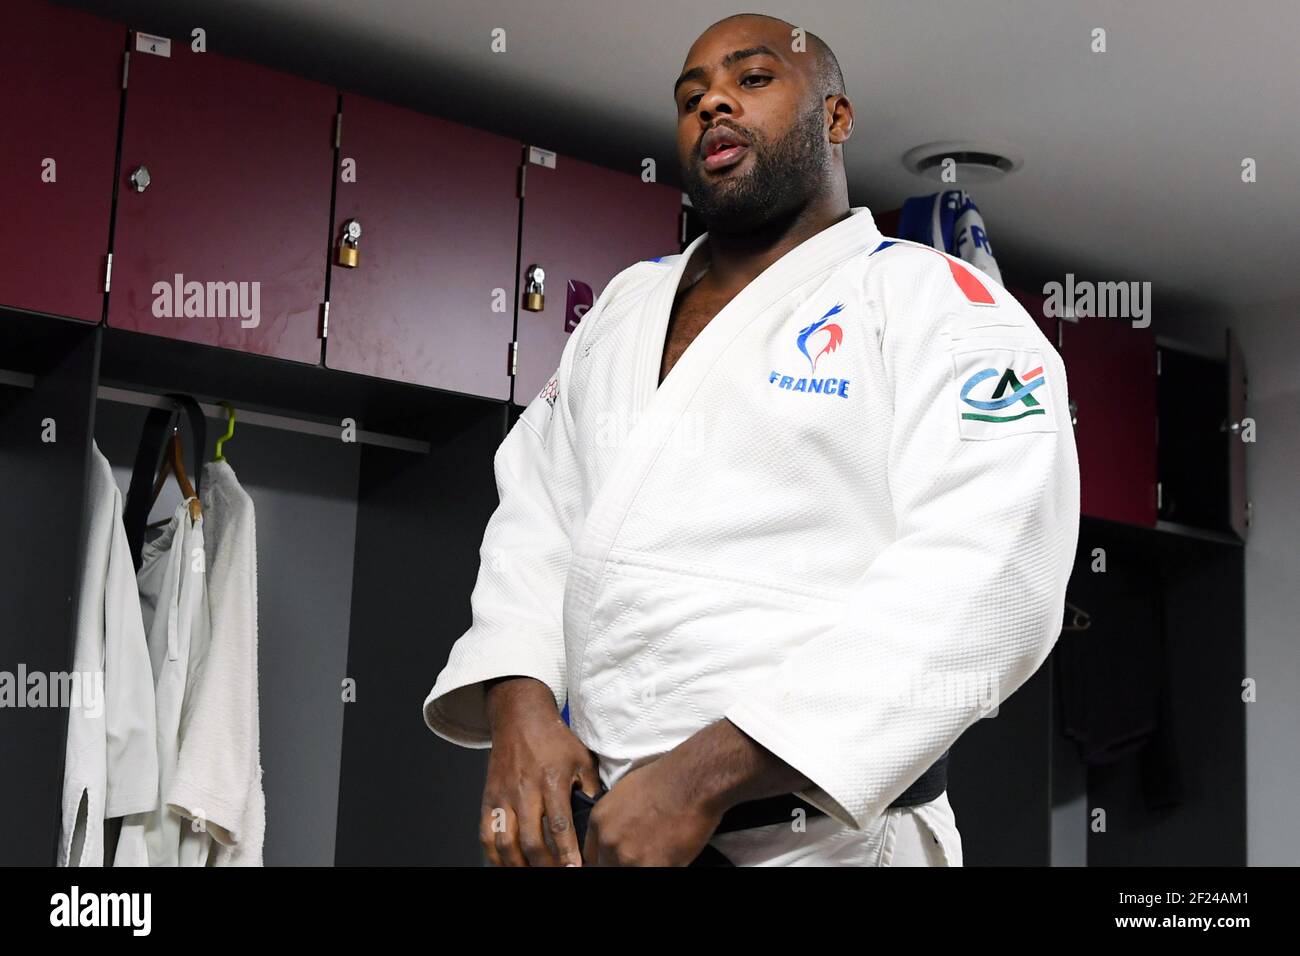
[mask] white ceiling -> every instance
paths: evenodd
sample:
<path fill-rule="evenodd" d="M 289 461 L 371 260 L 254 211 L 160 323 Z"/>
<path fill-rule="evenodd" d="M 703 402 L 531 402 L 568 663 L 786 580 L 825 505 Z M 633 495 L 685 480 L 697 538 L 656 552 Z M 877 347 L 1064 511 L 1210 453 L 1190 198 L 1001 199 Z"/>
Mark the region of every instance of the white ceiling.
<path fill-rule="evenodd" d="M 1080 278 L 1152 281 L 1160 325 L 1180 314 L 1219 312 L 1300 295 L 1300 68 L 1296 54 L 1300 12 L 1298 0 L 1170 0 L 1059 2 L 1024 0 L 808 0 L 759 8 L 823 35 L 840 58 L 856 113 L 855 133 L 846 150 L 852 201 L 883 210 L 938 187 L 905 171 L 899 159 L 912 146 L 933 141 L 972 138 L 1007 142 L 1024 157 L 1024 167 L 1000 183 L 974 188 L 1005 276 L 1035 283 L 1072 271 Z M 154 32 L 182 37 L 195 25 L 207 29 L 209 50 L 238 55 L 639 174 L 641 157 L 657 157 L 661 179 L 675 182 L 673 85 L 688 47 L 708 23 L 747 7 L 713 0 L 74 0 L 74 4 Z M 506 29 L 507 53 L 491 53 L 488 33 L 497 26 Z M 1259 182 L 1241 183 L 1242 157 L 1257 159 Z M 1109 53 L 1090 53 L 1091 30 L 1106 29 Z"/>

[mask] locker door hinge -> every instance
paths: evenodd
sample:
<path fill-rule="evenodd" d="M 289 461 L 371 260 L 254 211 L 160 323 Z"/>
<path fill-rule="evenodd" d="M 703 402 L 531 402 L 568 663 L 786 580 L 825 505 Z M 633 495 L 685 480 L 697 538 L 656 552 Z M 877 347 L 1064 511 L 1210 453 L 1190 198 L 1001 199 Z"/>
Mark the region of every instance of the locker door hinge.
<path fill-rule="evenodd" d="M 107 254 L 106 263 L 104 287 L 103 291 L 106 293 L 110 291 L 111 281 L 111 275 L 113 254 L 111 252 Z"/>
<path fill-rule="evenodd" d="M 1058 318 L 1057 327 L 1057 339 L 1056 346 L 1059 353 L 1063 348 L 1063 324 Z"/>
<path fill-rule="evenodd" d="M 1156 376 L 1162 376 L 1162 353 L 1160 349 L 1156 349 Z"/>
<path fill-rule="evenodd" d="M 130 57 L 130 51 L 125 51 L 124 56 L 121 87 L 124 91 L 128 86 L 129 69 Z"/>
<path fill-rule="evenodd" d="M 320 339 L 326 339 L 328 335 L 329 308 L 330 304 L 328 300 L 322 302 L 321 310 Z"/>
<path fill-rule="evenodd" d="M 1163 507 L 1163 483 L 1158 481 L 1156 484 L 1156 505 L 1158 513 Z"/>
<path fill-rule="evenodd" d="M 336 149 L 341 147 L 341 128 L 343 116 L 340 110 L 336 115 L 336 125 L 335 130 L 334 145 Z"/>
<path fill-rule="evenodd" d="M 519 168 L 519 173 L 517 183 L 517 197 L 521 199 L 524 198 L 525 192 L 527 165 L 525 164 Z"/>
<path fill-rule="evenodd" d="M 518 340 L 509 343 L 509 376 L 514 377 L 517 373 L 518 349 Z"/>
<path fill-rule="evenodd" d="M 685 208 L 679 213 L 680 223 L 680 232 L 679 241 L 682 246 L 687 245 L 688 216 Z"/>

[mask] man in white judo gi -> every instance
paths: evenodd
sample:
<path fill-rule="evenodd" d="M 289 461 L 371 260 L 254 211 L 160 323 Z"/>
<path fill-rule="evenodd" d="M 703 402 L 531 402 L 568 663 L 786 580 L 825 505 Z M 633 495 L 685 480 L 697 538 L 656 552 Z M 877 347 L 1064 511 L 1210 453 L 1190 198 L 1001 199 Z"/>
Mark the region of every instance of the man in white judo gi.
<path fill-rule="evenodd" d="M 960 842 L 937 768 L 960 733 L 1011 694 L 1043 663 L 1057 636 L 1078 532 L 1079 480 L 1062 361 L 1013 297 L 981 271 L 927 247 L 882 238 L 866 208 L 849 207 L 842 152 L 854 119 L 834 57 L 820 40 L 776 19 L 745 14 L 716 23 L 693 44 L 676 87 L 679 157 L 693 206 L 710 228 L 681 254 L 631 265 L 611 281 L 567 343 L 556 375 L 525 410 L 494 459 L 500 502 L 485 531 L 470 630 L 457 642 L 423 707 L 426 721 L 439 736 L 469 747 L 492 747 L 479 831 L 490 862 L 507 865 L 688 865 L 720 852 L 731 864 L 961 865 Z M 596 801 L 579 846 L 572 787 Z"/>

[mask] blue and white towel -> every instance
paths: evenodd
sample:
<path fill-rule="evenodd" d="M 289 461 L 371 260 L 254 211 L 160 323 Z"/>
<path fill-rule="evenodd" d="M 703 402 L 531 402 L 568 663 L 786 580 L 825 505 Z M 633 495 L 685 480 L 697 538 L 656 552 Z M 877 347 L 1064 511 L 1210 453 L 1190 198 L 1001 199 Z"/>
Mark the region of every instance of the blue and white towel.
<path fill-rule="evenodd" d="M 963 190 L 951 190 L 906 200 L 901 210 L 898 227 L 898 238 L 923 243 L 957 257 L 973 265 L 1002 284 L 1000 272 L 992 251 L 986 227 L 978 208 L 968 193 Z"/>

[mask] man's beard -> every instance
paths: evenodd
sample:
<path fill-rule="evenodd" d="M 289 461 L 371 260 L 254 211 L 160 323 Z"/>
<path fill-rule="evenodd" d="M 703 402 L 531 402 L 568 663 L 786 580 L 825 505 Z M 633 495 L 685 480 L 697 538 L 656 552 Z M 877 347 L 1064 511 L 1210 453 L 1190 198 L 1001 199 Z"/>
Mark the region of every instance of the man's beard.
<path fill-rule="evenodd" d="M 683 182 L 693 208 L 711 232 L 731 234 L 750 232 L 799 208 L 822 189 L 824 178 L 821 173 L 830 162 L 830 145 L 826 138 L 823 109 L 820 103 L 810 109 L 777 141 L 770 141 L 757 132 L 729 122 L 721 125 L 736 129 L 747 137 L 754 162 L 748 172 L 714 180 L 698 162 L 687 164 L 683 170 Z"/>

